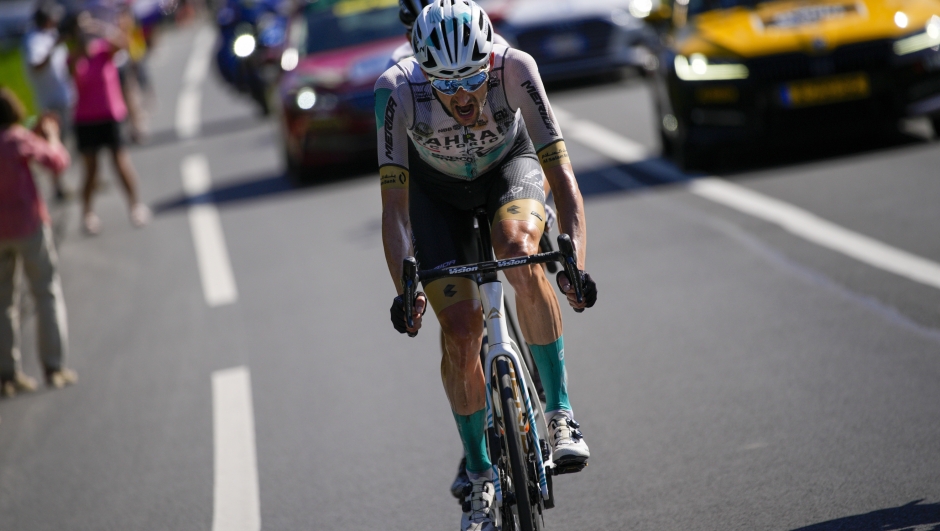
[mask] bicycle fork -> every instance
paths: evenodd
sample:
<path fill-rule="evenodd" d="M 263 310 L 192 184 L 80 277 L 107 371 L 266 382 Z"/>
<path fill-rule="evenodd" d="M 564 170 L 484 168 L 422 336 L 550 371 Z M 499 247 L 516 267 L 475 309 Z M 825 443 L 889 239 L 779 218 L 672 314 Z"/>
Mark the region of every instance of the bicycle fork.
<path fill-rule="evenodd" d="M 505 310 L 502 284 L 498 281 L 484 283 L 479 285 L 488 336 L 488 351 L 484 365 L 486 388 L 486 420 L 488 432 L 493 433 L 495 429 L 494 405 L 492 401 L 493 391 L 492 386 L 494 361 L 502 356 L 511 362 L 522 400 L 525 419 L 504 419 L 505 422 L 517 422 L 520 428 L 519 433 L 528 433 L 527 445 L 530 449 L 529 454 L 536 456 L 536 469 L 538 476 L 539 488 L 542 499 L 548 502 L 550 495 L 542 453 L 537 425 L 528 390 L 528 383 L 519 358 L 518 347 L 510 337 L 505 320 Z M 501 505 L 503 502 L 502 487 L 496 462 L 492 463 L 496 499 Z"/>

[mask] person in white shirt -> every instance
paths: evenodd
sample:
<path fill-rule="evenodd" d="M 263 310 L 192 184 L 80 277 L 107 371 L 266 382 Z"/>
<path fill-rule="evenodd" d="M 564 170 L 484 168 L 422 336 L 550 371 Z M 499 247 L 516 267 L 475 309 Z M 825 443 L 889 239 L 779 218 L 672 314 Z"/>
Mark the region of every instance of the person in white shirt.
<path fill-rule="evenodd" d="M 64 15 L 64 7 L 48 0 L 39 4 L 34 14 L 34 27 L 25 37 L 26 58 L 29 65 L 29 75 L 38 104 L 43 112 L 56 114 L 63 134 L 71 129 L 72 110 L 75 99 L 75 95 L 68 67 L 68 51 L 58 27 Z M 62 199 L 66 196 L 61 184 L 60 175 L 56 175 L 54 180 L 57 199 Z"/>

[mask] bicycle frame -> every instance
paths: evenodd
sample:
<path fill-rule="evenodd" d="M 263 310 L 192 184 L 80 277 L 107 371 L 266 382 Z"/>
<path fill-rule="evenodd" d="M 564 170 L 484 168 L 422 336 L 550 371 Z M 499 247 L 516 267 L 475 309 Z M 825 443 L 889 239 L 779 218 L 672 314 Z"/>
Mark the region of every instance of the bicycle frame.
<path fill-rule="evenodd" d="M 408 326 L 413 327 L 413 306 L 419 281 L 427 281 L 450 276 L 473 276 L 479 288 L 486 326 L 488 351 L 484 363 L 486 394 L 486 425 L 488 433 L 495 434 L 497 406 L 493 400 L 493 366 L 497 359 L 508 359 L 514 373 L 518 395 L 517 403 L 521 397 L 523 416 L 517 419 L 507 419 L 503 415 L 503 422 L 518 422 L 518 434 L 527 434 L 516 443 L 528 442 L 529 454 L 534 454 L 540 496 L 545 508 L 551 508 L 554 504 L 549 479 L 550 472 L 546 469 L 539 430 L 530 392 L 529 372 L 522 360 L 519 347 L 512 341 L 507 325 L 502 285 L 497 276 L 497 271 L 510 268 L 559 261 L 572 283 L 578 302 L 583 301 L 583 286 L 577 270 L 573 244 L 567 234 L 558 235 L 559 251 L 494 261 L 488 230 L 478 230 L 483 255 L 489 257 L 487 261 L 432 270 L 419 270 L 415 257 L 404 258 L 402 281 L 404 309 Z M 498 506 L 504 506 L 503 486 L 501 481 L 499 463 L 494 459 L 493 468 L 495 495 Z M 481 210 L 477 212 L 478 228 L 486 226 L 486 212 Z M 494 441 L 492 437 L 487 437 L 487 446 L 493 445 Z M 527 485 L 515 485 L 516 489 L 522 488 L 529 489 Z M 544 420 L 544 412 L 538 417 Z M 494 449 L 490 448 L 491 456 Z"/>
<path fill-rule="evenodd" d="M 504 357 L 511 361 L 513 366 L 530 430 L 525 429 L 524 423 L 520 423 L 519 433 L 529 433 L 529 444 L 534 446 L 533 452 L 537 457 L 536 467 L 542 500 L 548 501 L 550 496 L 540 444 L 540 438 L 526 378 L 528 373 L 521 362 L 518 347 L 510 338 L 504 316 L 505 312 L 502 284 L 499 280 L 479 284 L 487 331 L 489 347 L 483 369 L 484 369 L 487 390 L 486 397 L 486 420 L 488 429 L 495 429 L 495 406 L 492 402 L 493 390 L 491 386 L 493 375 L 493 364 L 497 358 Z M 492 463 L 496 498 L 499 503 L 503 503 L 502 490 L 499 475 L 498 464 Z M 503 419 L 506 423 L 514 419 Z"/>

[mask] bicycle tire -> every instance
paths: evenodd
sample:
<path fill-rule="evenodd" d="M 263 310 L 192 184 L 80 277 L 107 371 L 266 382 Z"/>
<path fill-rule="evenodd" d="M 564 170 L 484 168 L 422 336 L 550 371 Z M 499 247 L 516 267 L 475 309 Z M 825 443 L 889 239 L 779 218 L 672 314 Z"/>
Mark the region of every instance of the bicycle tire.
<path fill-rule="evenodd" d="M 509 362 L 503 358 L 496 361 L 502 411 L 502 418 L 510 469 L 509 474 L 512 481 L 513 492 L 519 531 L 538 531 L 542 529 L 538 495 L 532 496 L 538 492 L 538 481 L 533 475 L 533 471 L 529 464 L 529 460 L 523 451 L 521 433 L 515 419 L 519 418 L 520 412 L 516 405 L 516 391 L 514 387 L 514 381 L 509 369 Z"/>

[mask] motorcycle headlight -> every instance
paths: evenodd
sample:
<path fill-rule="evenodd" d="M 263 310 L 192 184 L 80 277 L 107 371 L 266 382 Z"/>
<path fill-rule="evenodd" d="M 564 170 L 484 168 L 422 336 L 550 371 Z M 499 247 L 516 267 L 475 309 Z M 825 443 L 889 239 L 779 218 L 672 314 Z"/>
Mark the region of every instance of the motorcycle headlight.
<path fill-rule="evenodd" d="M 241 58 L 245 58 L 251 55 L 254 51 L 256 47 L 256 41 L 253 35 L 247 34 L 241 34 L 233 41 L 233 51 L 235 55 Z"/>
<path fill-rule="evenodd" d="M 703 54 L 692 54 L 688 57 L 678 54 L 673 62 L 677 76 L 683 81 L 703 81 L 745 79 L 749 76 L 749 71 L 745 65 L 735 62 L 711 59 Z"/>
<path fill-rule="evenodd" d="M 309 110 L 313 108 L 317 101 L 317 92 L 312 88 L 306 87 L 297 92 L 296 103 L 299 108 L 303 110 Z"/>
<path fill-rule="evenodd" d="M 924 31 L 896 41 L 893 46 L 894 52 L 898 55 L 906 55 L 927 49 L 940 46 L 940 17 L 934 15 L 927 23 Z"/>

